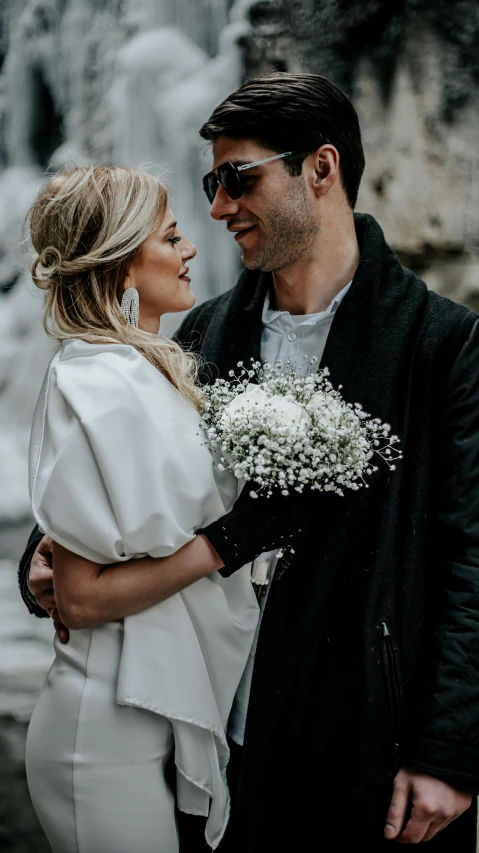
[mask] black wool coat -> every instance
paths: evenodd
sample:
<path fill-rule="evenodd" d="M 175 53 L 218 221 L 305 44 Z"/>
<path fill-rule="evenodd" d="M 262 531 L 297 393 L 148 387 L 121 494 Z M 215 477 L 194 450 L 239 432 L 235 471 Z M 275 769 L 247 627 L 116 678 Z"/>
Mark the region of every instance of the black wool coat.
<path fill-rule="evenodd" d="M 361 260 L 351 287 L 335 315 L 321 364 L 349 402 L 360 402 L 368 413 L 389 423 L 400 438 L 404 457 L 393 472 L 382 464 L 368 488 L 342 496 L 316 493 L 317 512 L 306 541 L 289 566 L 277 571 L 265 609 L 255 663 L 239 785 L 233 809 L 232 834 L 237 853 L 346 849 L 351 853 L 378 853 L 398 846 L 382 837 L 396 769 L 404 765 L 442 779 L 459 788 L 479 794 L 479 328 L 477 315 L 433 293 L 413 273 L 401 266 L 372 216 L 355 215 Z M 204 356 L 203 381 L 224 377 L 238 362 L 260 357 L 262 307 L 271 276 L 245 270 L 235 288 L 190 312 L 176 338 Z M 475 800 L 472 808 L 427 844 L 431 853 L 475 853 Z M 230 571 L 235 568 L 230 536 L 221 543 L 221 529 L 212 526 L 213 540 Z M 248 534 L 235 520 L 234 538 L 242 537 L 241 558 L 248 556 Z"/>

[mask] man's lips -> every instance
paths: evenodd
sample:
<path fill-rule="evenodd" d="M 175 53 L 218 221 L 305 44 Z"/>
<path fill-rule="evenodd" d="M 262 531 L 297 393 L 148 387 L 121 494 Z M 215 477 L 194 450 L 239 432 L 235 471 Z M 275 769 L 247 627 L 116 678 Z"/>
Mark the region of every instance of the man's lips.
<path fill-rule="evenodd" d="M 228 231 L 235 234 L 235 241 L 239 241 L 248 233 L 254 229 L 256 225 L 251 226 L 243 227 L 228 226 Z"/>

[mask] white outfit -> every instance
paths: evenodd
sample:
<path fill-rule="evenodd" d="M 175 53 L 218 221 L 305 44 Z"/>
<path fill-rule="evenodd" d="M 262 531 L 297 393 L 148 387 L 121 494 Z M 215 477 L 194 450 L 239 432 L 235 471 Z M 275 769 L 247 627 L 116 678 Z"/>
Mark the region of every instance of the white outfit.
<path fill-rule="evenodd" d="M 33 803 L 54 853 L 176 853 L 178 848 L 173 799 L 163 771 L 173 751 L 177 777 L 177 805 L 185 812 L 207 816 L 206 839 L 215 850 L 225 830 L 230 804 L 224 775 L 229 755 L 225 731 L 233 699 L 248 657 L 258 618 L 258 607 L 246 567 L 225 580 L 217 572 L 138 615 L 91 630 L 73 631 L 67 647 L 55 641 L 56 657 L 32 717 L 27 742 L 27 775 Z M 154 367 L 132 347 L 71 342 L 64 343 L 50 364 L 34 416 L 30 455 L 31 500 L 36 521 L 53 539 L 83 557 L 104 564 L 147 554 L 156 557 L 168 556 L 194 537 L 195 531 L 229 511 L 238 493 L 237 483 L 230 473 L 218 471 L 204 441 L 197 412 Z"/>
<path fill-rule="evenodd" d="M 262 316 L 261 360 L 272 365 L 278 362 L 284 363 L 290 361 L 296 375 L 305 376 L 310 368 L 309 363 L 312 357 L 316 357 L 318 366 L 323 354 L 336 311 L 352 284 L 352 279 L 335 297 L 325 311 L 306 315 L 292 315 L 286 311 L 279 311 L 271 308 L 269 291 L 266 296 Z M 277 549 L 260 555 L 256 560 L 269 562 L 268 578 L 269 582 L 260 599 L 260 617 L 250 655 L 235 698 L 228 726 L 228 736 L 239 745 L 243 745 L 248 705 L 260 624 L 265 607 L 271 582 L 277 563 Z"/>

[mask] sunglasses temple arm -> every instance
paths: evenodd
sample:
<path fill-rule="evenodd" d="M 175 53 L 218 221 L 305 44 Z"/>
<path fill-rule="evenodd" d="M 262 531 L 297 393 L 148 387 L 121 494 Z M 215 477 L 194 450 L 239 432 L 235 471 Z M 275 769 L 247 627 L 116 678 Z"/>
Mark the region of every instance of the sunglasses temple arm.
<path fill-rule="evenodd" d="M 290 156 L 297 152 L 290 151 L 281 154 L 270 157 L 265 159 L 240 166 L 235 167 L 238 172 L 242 171 L 261 165 Z"/>

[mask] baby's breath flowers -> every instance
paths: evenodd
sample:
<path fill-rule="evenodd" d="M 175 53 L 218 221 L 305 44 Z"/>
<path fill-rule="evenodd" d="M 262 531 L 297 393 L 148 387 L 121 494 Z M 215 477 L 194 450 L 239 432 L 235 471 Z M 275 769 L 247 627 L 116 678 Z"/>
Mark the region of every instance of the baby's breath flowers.
<path fill-rule="evenodd" d="M 296 376 L 289 362 L 271 365 L 254 362 L 248 370 L 242 362 L 238 362 L 239 374 L 230 370 L 230 381 L 219 379 L 205 390 L 202 414 L 207 441 L 211 448 L 221 453 L 220 469 L 229 468 L 239 480 L 249 480 L 258 484 L 258 491 L 270 495 L 277 486 L 285 496 L 293 489 L 301 493 L 306 486 L 316 490 L 331 491 L 343 496 L 345 488 L 356 490 L 367 484 L 364 478 L 378 469 L 373 463 L 375 457 L 383 459 L 392 471 L 401 454 L 397 446 L 399 438 L 391 433 L 390 426 L 364 412 L 361 405 L 347 403 L 329 381 L 327 368 L 317 371 L 313 357 L 306 377 Z"/>

